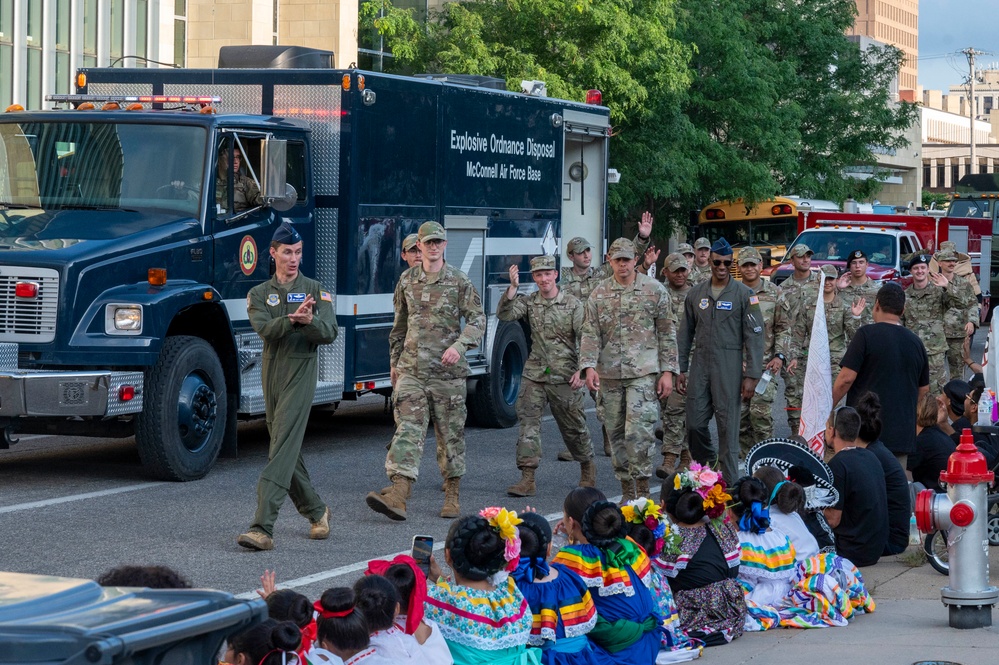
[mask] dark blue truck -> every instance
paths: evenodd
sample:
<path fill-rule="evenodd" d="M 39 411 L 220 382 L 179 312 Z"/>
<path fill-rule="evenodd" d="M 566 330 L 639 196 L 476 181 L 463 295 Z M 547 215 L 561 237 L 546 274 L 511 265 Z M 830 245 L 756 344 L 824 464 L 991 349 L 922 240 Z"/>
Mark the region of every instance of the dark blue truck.
<path fill-rule="evenodd" d="M 489 326 L 481 347 L 470 351 L 469 407 L 473 418 L 487 426 L 511 426 L 528 336 L 522 325 L 499 322 L 494 315 L 512 263 L 527 269 L 531 255 L 560 252 L 567 238 L 583 234 L 599 245 L 606 242 L 606 198 L 609 116 L 607 108 L 510 92 L 452 81 L 333 69 L 80 69 L 77 95 L 51 97 L 66 109 L 0 115 L 0 447 L 14 443 L 17 432 L 134 437 L 143 463 L 156 477 L 187 481 L 207 474 L 219 454 L 236 454 L 236 421 L 263 413 L 260 367 L 262 342 L 248 324 L 246 292 L 269 277 L 269 238 L 283 219 L 293 222 L 305 239 L 304 271 L 333 289 L 341 333 L 335 344 L 322 348 L 315 404 L 334 404 L 368 392 L 389 394 L 388 335 L 393 320 L 392 291 L 404 267 L 400 243 L 425 220 L 438 220 L 448 229 L 447 260 L 468 273 L 483 297 Z M 241 189 L 228 167 L 238 153 L 260 195 L 247 203 L 231 193 Z"/>

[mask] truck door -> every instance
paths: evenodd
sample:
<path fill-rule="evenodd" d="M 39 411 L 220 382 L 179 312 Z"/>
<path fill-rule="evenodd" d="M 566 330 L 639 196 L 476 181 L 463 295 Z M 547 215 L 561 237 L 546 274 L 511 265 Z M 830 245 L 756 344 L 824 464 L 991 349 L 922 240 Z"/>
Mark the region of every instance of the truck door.
<path fill-rule="evenodd" d="M 608 159 L 607 148 L 607 132 L 609 125 L 609 117 L 588 113 L 566 108 L 563 112 L 564 126 L 563 179 L 560 254 L 564 261 L 564 247 L 570 238 L 581 235 L 594 245 L 594 265 L 601 263 L 606 244 L 607 231 L 605 221 Z"/>

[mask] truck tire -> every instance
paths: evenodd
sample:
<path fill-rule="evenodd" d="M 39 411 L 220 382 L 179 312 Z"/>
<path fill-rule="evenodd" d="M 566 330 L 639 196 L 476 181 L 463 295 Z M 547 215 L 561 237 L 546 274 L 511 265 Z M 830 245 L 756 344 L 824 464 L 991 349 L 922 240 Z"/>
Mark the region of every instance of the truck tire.
<path fill-rule="evenodd" d="M 522 327 L 516 322 L 502 322 L 498 326 L 491 356 L 490 373 L 480 379 L 468 402 L 469 409 L 473 422 L 480 426 L 495 428 L 507 428 L 517 423 L 516 402 L 520 387 L 522 371 L 528 355 L 526 338 Z"/>
<path fill-rule="evenodd" d="M 191 336 L 174 336 L 166 338 L 156 364 L 147 374 L 143 409 L 136 421 L 136 440 L 141 461 L 151 474 L 163 480 L 188 481 L 204 477 L 214 465 L 221 449 L 227 417 L 227 393 L 223 371 L 217 354 L 205 340 Z"/>

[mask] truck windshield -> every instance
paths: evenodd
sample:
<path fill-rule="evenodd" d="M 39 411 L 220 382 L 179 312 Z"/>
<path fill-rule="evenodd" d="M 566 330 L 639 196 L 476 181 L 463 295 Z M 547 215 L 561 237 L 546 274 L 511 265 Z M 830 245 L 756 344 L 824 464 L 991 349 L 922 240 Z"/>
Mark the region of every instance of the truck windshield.
<path fill-rule="evenodd" d="M 154 129 L 144 124 L 92 122 L 0 123 L 0 207 L 54 209 L 157 209 L 195 216 L 200 207 L 207 133 L 205 128 L 194 126 L 157 125 Z"/>
<path fill-rule="evenodd" d="M 858 249 L 865 253 L 870 263 L 886 266 L 894 266 L 896 258 L 896 242 L 894 236 L 882 233 L 848 232 L 832 230 L 823 230 L 813 231 L 809 230 L 800 234 L 792 247 L 801 244 L 806 244 L 813 252 L 813 260 L 822 261 L 844 261 L 851 252 Z M 789 248 L 787 257 L 792 256 Z"/>

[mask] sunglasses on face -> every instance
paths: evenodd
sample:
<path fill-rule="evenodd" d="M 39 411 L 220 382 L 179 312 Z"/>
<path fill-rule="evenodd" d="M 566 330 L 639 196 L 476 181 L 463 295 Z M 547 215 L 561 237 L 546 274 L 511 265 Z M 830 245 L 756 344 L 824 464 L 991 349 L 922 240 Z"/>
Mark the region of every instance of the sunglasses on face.
<path fill-rule="evenodd" d="M 713 260 L 713 262 L 714 266 L 718 267 L 723 265 L 727 267 L 731 266 L 733 262 L 732 260 Z"/>

